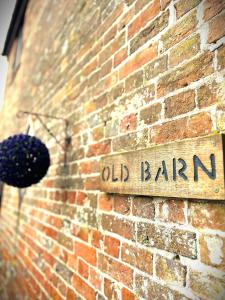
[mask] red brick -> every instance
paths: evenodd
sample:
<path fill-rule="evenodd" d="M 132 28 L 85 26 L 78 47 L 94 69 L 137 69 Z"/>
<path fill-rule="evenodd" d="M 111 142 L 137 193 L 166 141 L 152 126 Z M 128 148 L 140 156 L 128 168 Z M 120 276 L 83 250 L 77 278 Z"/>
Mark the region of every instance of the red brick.
<path fill-rule="evenodd" d="M 132 292 L 125 288 L 122 288 L 121 293 L 122 300 L 133 300 L 137 299 L 135 295 L 135 294 L 132 293 Z"/>
<path fill-rule="evenodd" d="M 104 241 L 104 252 L 111 256 L 118 258 L 119 257 L 120 245 L 120 241 L 117 239 L 109 236 L 105 236 Z"/>
<path fill-rule="evenodd" d="M 95 160 L 91 160 L 93 161 L 89 161 L 81 162 L 79 166 L 81 174 L 88 174 L 95 173 L 99 172 L 99 162 Z"/>
<path fill-rule="evenodd" d="M 128 30 L 128 35 L 129 39 L 134 36 L 134 34 L 138 32 L 142 28 L 151 20 L 159 14 L 160 10 L 160 2 L 159 0 L 155 0 L 149 5 L 148 5 L 142 13 L 129 25 Z"/>
<path fill-rule="evenodd" d="M 209 106 L 215 104 L 217 101 L 217 95 L 218 85 L 214 82 L 203 85 L 199 88 L 197 92 L 197 96 L 198 106 L 201 108 Z"/>
<path fill-rule="evenodd" d="M 119 76 L 120 80 L 132 73 L 145 64 L 150 61 L 157 56 L 157 44 L 153 44 L 149 46 L 150 47 L 144 49 L 135 55 L 134 58 L 131 59 L 124 64 L 119 71 Z"/>
<path fill-rule="evenodd" d="M 102 277 L 95 269 L 91 268 L 90 269 L 90 274 L 89 278 L 90 282 L 93 286 L 99 290 L 101 290 Z"/>
<path fill-rule="evenodd" d="M 222 38 L 225 34 L 225 13 L 222 14 L 216 17 L 209 22 L 209 26 L 208 41 L 209 43 L 213 43 L 217 41 L 218 39 Z"/>
<path fill-rule="evenodd" d="M 155 19 L 145 28 L 133 38 L 130 42 L 130 54 L 134 53 L 136 51 L 147 42 L 150 40 L 166 28 L 169 22 L 169 10 L 165 11 L 165 12 Z"/>
<path fill-rule="evenodd" d="M 115 38 L 117 31 L 117 25 L 115 25 L 105 34 L 104 39 L 104 45 L 108 44 L 111 40 Z"/>
<path fill-rule="evenodd" d="M 160 126 L 155 126 L 151 131 L 151 141 L 158 144 L 173 141 L 180 139 L 188 138 L 206 135 L 211 133 L 212 129 L 212 121 L 210 117 L 207 113 L 199 113 L 199 114 L 173 121 L 167 122 Z"/>
<path fill-rule="evenodd" d="M 96 295 L 96 293 L 94 289 L 88 285 L 85 281 L 81 279 L 78 275 L 74 274 L 72 280 L 72 285 L 76 291 L 88 300 L 92 300 L 95 299 Z"/>
<path fill-rule="evenodd" d="M 89 273 L 89 268 L 88 264 L 85 263 L 85 262 L 80 259 L 78 261 L 78 271 L 81 276 L 87 279 L 88 279 Z"/>
<path fill-rule="evenodd" d="M 103 240 L 104 236 L 103 235 L 100 231 L 96 230 L 92 230 L 91 233 L 91 243 L 94 247 L 99 248 L 101 248 L 101 242 L 103 245 Z"/>
<path fill-rule="evenodd" d="M 86 245 L 82 243 L 76 242 L 75 241 L 74 248 L 75 254 L 80 257 L 88 263 L 92 265 L 96 266 L 97 259 L 96 256 L 96 249 L 92 247 Z"/>
<path fill-rule="evenodd" d="M 101 210 L 107 211 L 111 211 L 113 208 L 113 197 L 112 195 L 104 194 L 100 194 L 98 200 L 98 208 Z"/>
<path fill-rule="evenodd" d="M 154 201 L 149 197 L 143 197 L 139 196 L 141 197 L 134 197 L 133 200 L 132 209 L 132 213 L 134 216 L 138 216 L 144 218 L 146 218 L 150 220 L 154 220 L 155 214 L 155 210 Z"/>
<path fill-rule="evenodd" d="M 110 279 L 105 278 L 104 281 L 104 293 L 107 298 L 108 299 L 119 300 L 120 298 L 118 294 L 118 292 L 116 288 L 114 287 L 116 287 L 116 283 L 113 281 L 108 280 Z"/>
<path fill-rule="evenodd" d="M 100 180 L 99 176 L 94 176 L 96 177 L 90 177 L 86 178 L 85 183 L 85 189 L 88 190 L 99 190 L 100 186 Z"/>
<path fill-rule="evenodd" d="M 100 142 L 90 145 L 88 149 L 87 156 L 88 157 L 94 156 L 98 156 L 103 154 L 107 154 L 110 153 L 111 149 L 111 141 L 109 140 L 101 142 Z"/>
<path fill-rule="evenodd" d="M 213 17 L 217 15 L 225 8 L 225 4 L 224 0 L 205 0 L 203 6 L 204 4 L 204 20 L 207 21 Z"/>
<path fill-rule="evenodd" d="M 186 113 L 190 111 L 194 110 L 195 106 L 195 92 L 193 91 L 187 91 L 189 92 L 184 92 L 174 96 L 170 97 L 165 100 L 165 118 L 169 118 Z"/>
<path fill-rule="evenodd" d="M 132 288 L 133 284 L 133 270 L 125 265 L 109 257 L 102 254 L 99 254 L 98 261 L 98 266 L 99 270 L 109 275 L 114 279 L 122 283 L 126 286 Z"/>
<path fill-rule="evenodd" d="M 85 202 L 87 196 L 86 193 L 79 191 L 78 190 L 76 197 L 76 204 L 79 205 L 83 205 Z"/>
<path fill-rule="evenodd" d="M 128 239 L 133 239 L 134 237 L 134 223 L 130 221 L 122 219 L 120 219 L 116 217 L 104 214 L 103 214 L 101 219 L 102 227 L 103 229 L 120 235 Z"/>
<path fill-rule="evenodd" d="M 75 292 L 71 289 L 69 287 L 67 290 L 66 300 L 75 300 L 76 298 Z"/>
<path fill-rule="evenodd" d="M 73 224 L 72 230 L 72 234 L 76 237 L 84 241 L 88 241 L 88 232 L 89 234 L 88 228 L 80 226 L 76 224 Z"/>
<path fill-rule="evenodd" d="M 114 209 L 116 212 L 121 214 L 128 215 L 130 214 L 131 206 L 131 201 L 129 197 L 128 196 L 116 195 L 114 197 Z"/>
<path fill-rule="evenodd" d="M 150 252 L 146 250 L 127 244 L 123 243 L 121 256 L 123 261 L 137 268 L 146 273 L 152 274 L 153 272 L 153 254 Z"/>
<path fill-rule="evenodd" d="M 159 120 L 161 116 L 161 105 L 162 104 L 158 103 L 147 107 L 140 111 L 140 121 L 144 121 L 145 124 L 152 124 L 158 121 L 160 121 Z"/>
<path fill-rule="evenodd" d="M 114 68 L 116 67 L 124 61 L 128 56 L 127 51 L 128 51 L 127 47 L 121 49 L 115 54 L 114 59 L 114 65 L 113 63 Z"/>

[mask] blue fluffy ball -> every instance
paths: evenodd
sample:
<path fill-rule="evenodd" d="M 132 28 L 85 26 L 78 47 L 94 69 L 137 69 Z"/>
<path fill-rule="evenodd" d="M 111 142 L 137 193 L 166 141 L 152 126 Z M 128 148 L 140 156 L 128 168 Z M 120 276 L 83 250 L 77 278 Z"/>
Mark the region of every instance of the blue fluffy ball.
<path fill-rule="evenodd" d="M 0 144 L 0 180 L 5 183 L 12 186 L 20 188 L 24 188 L 32 185 L 39 182 L 46 174 L 50 165 L 50 159 L 49 152 L 46 146 L 38 138 L 24 134 L 20 134 L 8 138 L 1 143 Z"/>

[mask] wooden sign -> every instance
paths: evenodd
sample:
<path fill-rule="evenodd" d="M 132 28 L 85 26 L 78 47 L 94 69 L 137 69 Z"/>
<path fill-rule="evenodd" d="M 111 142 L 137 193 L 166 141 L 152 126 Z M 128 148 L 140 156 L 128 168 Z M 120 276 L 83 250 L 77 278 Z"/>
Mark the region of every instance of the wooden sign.
<path fill-rule="evenodd" d="M 146 149 L 106 156 L 101 159 L 100 167 L 101 185 L 101 190 L 110 193 L 128 194 L 170 197 L 207 199 L 218 200 L 225 200 L 224 173 L 224 135 L 214 135 L 212 136 L 198 138 L 151 147 Z"/>

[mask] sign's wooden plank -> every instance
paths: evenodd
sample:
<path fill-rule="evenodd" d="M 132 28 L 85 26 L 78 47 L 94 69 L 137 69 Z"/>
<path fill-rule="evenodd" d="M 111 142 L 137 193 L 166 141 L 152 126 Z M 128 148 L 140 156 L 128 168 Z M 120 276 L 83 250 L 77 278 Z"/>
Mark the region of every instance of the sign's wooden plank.
<path fill-rule="evenodd" d="M 106 156 L 101 159 L 100 168 L 101 186 L 101 190 L 110 193 L 129 194 L 170 197 L 225 200 L 224 173 L 224 135 L 214 135 L 205 137 L 198 138 L 151 147 L 146 149 L 117 154 Z"/>

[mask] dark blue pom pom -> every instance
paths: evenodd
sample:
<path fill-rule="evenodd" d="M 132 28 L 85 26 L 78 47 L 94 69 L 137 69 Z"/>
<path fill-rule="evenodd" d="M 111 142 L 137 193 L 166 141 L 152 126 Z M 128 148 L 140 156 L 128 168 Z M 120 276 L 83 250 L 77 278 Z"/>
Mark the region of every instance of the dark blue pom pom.
<path fill-rule="evenodd" d="M 8 138 L 1 143 L 0 144 L 0 180 L 7 184 L 15 187 L 24 188 L 39 182 L 46 174 L 50 165 L 50 159 L 49 152 L 47 148 L 38 138 L 31 136 L 23 134 L 19 134 Z"/>

